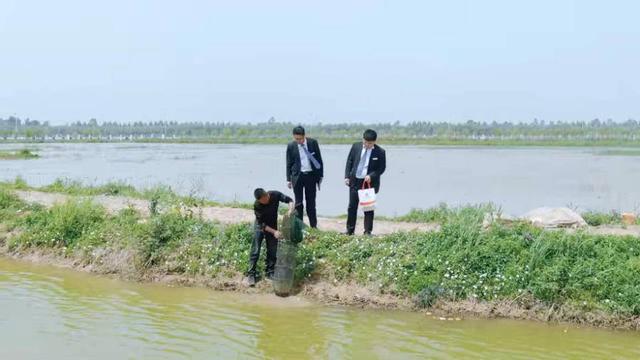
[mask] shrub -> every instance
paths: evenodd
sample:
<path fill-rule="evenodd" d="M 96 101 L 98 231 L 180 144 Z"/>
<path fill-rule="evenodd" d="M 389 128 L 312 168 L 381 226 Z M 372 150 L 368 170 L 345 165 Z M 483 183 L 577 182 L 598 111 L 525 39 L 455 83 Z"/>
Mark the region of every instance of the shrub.
<path fill-rule="evenodd" d="M 63 204 L 55 205 L 49 209 L 42 209 L 27 215 L 23 220 L 23 225 L 28 231 L 24 232 L 15 240 L 14 245 L 31 246 L 64 247 L 71 249 L 78 247 L 91 248 L 104 242 L 103 232 L 106 219 L 106 212 L 103 208 L 88 201 L 69 201 Z"/>
<path fill-rule="evenodd" d="M 600 213 L 591 211 L 587 212 L 581 214 L 584 220 L 591 226 L 597 226 L 611 224 L 622 224 L 622 218 L 621 214 L 615 211 L 611 211 L 610 213 Z"/>

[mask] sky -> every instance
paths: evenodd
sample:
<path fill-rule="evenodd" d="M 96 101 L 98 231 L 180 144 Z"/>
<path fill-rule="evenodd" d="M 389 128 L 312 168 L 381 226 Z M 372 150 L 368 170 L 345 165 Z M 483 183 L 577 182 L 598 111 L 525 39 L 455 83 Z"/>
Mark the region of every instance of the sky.
<path fill-rule="evenodd" d="M 202 121 L 257 122 L 269 119 L 307 123 L 422 121 L 530 121 L 535 118 L 548 121 L 588 121 L 595 118 L 620 120 L 640 119 L 640 1 L 543 0 L 529 1 L 347 1 L 174 1 L 152 0 L 68 1 L 0 0 L 0 117 L 17 116 L 61 124 L 95 118 L 99 121 Z"/>

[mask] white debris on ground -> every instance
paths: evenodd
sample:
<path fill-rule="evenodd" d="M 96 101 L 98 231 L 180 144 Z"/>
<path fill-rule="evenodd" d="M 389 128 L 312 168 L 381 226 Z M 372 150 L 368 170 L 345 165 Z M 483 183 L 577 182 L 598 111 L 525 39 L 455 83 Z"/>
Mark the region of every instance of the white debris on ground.
<path fill-rule="evenodd" d="M 492 224 L 496 222 L 504 224 L 508 224 L 517 221 L 525 221 L 542 228 L 577 228 L 587 226 L 587 224 L 580 214 L 566 207 L 541 207 L 530 211 L 520 217 L 516 217 L 506 214 L 498 212 L 489 213 L 485 214 L 483 221 L 483 227 L 487 228 Z"/>
<path fill-rule="evenodd" d="M 587 224 L 580 214 L 566 207 L 542 207 L 529 211 L 520 218 L 529 222 L 535 226 L 546 228 L 575 228 L 587 226 Z"/>

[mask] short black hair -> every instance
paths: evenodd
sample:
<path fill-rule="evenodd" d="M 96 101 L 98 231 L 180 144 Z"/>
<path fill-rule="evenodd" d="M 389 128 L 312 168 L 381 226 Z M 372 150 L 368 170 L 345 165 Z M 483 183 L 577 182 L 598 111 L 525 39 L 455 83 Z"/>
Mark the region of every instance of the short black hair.
<path fill-rule="evenodd" d="M 258 200 L 260 199 L 268 193 L 262 188 L 256 188 L 254 191 L 254 196 L 256 200 Z"/>
<path fill-rule="evenodd" d="M 300 126 L 295 126 L 297 127 L 294 127 L 292 132 L 294 136 L 295 135 L 300 135 L 304 136 L 305 135 L 305 131 L 304 127 Z"/>
<path fill-rule="evenodd" d="M 368 129 L 364 131 L 363 136 L 364 140 L 369 141 L 376 141 L 377 139 L 377 132 L 371 129 Z"/>

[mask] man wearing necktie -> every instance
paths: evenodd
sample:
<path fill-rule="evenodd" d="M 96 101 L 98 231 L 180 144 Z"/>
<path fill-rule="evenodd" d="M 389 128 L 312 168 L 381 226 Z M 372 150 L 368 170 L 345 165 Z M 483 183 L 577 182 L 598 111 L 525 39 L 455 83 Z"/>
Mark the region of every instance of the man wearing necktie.
<path fill-rule="evenodd" d="M 319 190 L 323 177 L 323 162 L 318 142 L 314 139 L 306 137 L 305 130 L 302 126 L 298 126 L 293 129 L 293 136 L 294 140 L 287 146 L 286 161 L 286 172 L 288 187 L 294 190 L 295 201 L 297 216 L 302 220 L 304 211 L 303 198 L 306 203 L 309 225 L 313 228 L 317 228 L 316 201 L 316 190 Z"/>
<path fill-rule="evenodd" d="M 346 163 L 345 174 L 345 183 L 349 188 L 349 200 L 347 224 L 347 235 L 353 235 L 355 231 L 359 201 L 358 194 L 358 190 L 362 188 L 363 184 L 367 184 L 374 188 L 377 194 L 380 188 L 380 178 L 386 169 L 386 153 L 384 149 L 376 145 L 377 137 L 377 133 L 371 129 L 367 129 L 363 135 L 363 141 L 354 144 L 351 149 Z M 371 235 L 373 229 L 374 211 L 368 211 L 364 213 L 364 235 Z"/>

